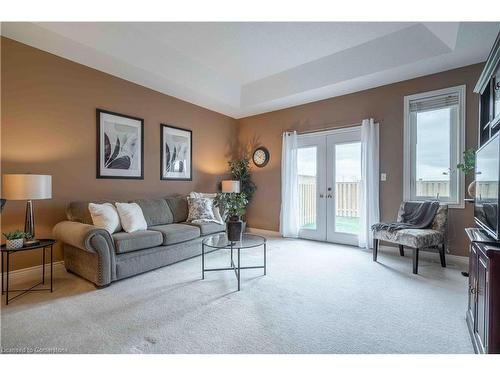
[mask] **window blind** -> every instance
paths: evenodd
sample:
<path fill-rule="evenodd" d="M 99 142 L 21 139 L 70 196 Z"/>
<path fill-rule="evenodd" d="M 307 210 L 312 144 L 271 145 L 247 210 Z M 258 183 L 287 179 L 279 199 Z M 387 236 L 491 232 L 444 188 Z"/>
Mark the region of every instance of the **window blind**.
<path fill-rule="evenodd" d="M 421 99 L 411 100 L 409 104 L 409 110 L 412 112 L 420 112 L 438 109 L 453 106 L 459 105 L 459 92 L 456 93 L 443 95 L 425 98 Z"/>

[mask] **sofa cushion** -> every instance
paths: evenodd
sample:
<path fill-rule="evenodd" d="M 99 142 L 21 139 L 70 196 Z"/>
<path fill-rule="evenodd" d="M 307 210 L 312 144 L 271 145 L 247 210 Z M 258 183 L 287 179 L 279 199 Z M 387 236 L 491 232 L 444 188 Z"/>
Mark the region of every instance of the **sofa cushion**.
<path fill-rule="evenodd" d="M 165 199 L 170 209 L 173 216 L 173 222 L 177 223 L 186 222 L 188 215 L 188 205 L 186 197 L 167 197 Z"/>
<path fill-rule="evenodd" d="M 117 232 L 112 235 L 114 241 L 116 254 L 125 253 L 154 247 L 162 245 L 163 241 L 163 235 L 157 231 L 145 230 L 143 231 L 137 231 L 129 233 L 125 232 Z"/>
<path fill-rule="evenodd" d="M 173 223 L 173 216 L 171 211 L 165 199 L 137 199 L 132 201 L 133 202 L 138 204 L 141 208 L 145 219 L 147 223 L 148 227 L 158 225 L 170 224 Z"/>
<path fill-rule="evenodd" d="M 440 245 L 444 242 L 444 235 L 442 232 L 431 229 L 404 229 L 391 232 L 386 230 L 374 231 L 373 236 L 376 239 L 382 240 L 395 243 L 414 248 L 423 248 Z"/>
<path fill-rule="evenodd" d="M 194 239 L 200 236 L 200 228 L 191 225 L 181 224 L 168 224 L 166 225 L 162 225 L 150 227 L 149 230 L 153 231 L 157 231 L 163 235 L 163 245 L 170 245 L 187 241 Z"/>
<path fill-rule="evenodd" d="M 199 228 L 202 236 L 205 235 L 221 232 L 225 231 L 225 224 L 220 224 L 212 222 L 200 223 L 188 223 L 186 222 L 185 224 L 191 225 Z"/>

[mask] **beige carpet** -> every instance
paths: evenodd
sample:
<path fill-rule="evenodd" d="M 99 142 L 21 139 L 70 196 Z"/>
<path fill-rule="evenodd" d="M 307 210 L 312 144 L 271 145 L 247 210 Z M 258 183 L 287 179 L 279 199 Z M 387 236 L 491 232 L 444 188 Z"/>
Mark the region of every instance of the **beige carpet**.
<path fill-rule="evenodd" d="M 381 250 L 378 263 L 372 262 L 371 253 L 351 247 L 306 241 L 270 238 L 268 249 L 268 276 L 262 276 L 261 270 L 248 270 L 242 274 L 242 291 L 237 293 L 234 272 L 209 273 L 204 281 L 200 279 L 200 257 L 112 284 L 109 288 L 97 290 L 89 283 L 62 270 L 57 272 L 54 294 L 34 293 L 23 297 L 6 307 L 2 299 L 1 322 L 1 345 L 4 352 L 25 351 L 80 353 L 471 353 L 472 349 L 465 322 L 467 279 L 460 275 L 465 266 L 450 258 L 448 268 L 441 269 L 438 254 L 422 254 L 419 276 L 411 274 L 411 256 L 400 258 L 396 250 Z M 242 261 L 245 265 L 258 264 L 262 259 L 262 252 L 259 248 L 246 251 Z M 210 255 L 209 266 L 225 266 L 228 261 L 228 252 L 219 251 Z"/>

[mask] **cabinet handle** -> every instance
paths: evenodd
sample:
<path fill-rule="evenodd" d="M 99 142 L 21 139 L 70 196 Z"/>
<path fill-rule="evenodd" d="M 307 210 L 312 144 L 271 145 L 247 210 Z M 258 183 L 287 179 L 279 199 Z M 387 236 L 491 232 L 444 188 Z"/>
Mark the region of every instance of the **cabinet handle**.
<path fill-rule="evenodd" d="M 475 293 L 476 295 L 476 289 L 474 287 L 470 287 L 470 293 L 474 295 Z"/>

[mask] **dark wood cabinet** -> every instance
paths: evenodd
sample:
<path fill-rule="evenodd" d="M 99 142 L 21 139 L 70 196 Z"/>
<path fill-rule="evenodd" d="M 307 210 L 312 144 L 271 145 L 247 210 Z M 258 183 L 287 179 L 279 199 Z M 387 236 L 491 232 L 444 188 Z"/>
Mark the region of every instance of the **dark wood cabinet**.
<path fill-rule="evenodd" d="M 475 319 L 476 311 L 476 298 L 475 294 L 474 289 L 477 283 L 477 248 L 471 244 L 470 250 L 469 263 L 469 268 L 468 303 L 467 318 L 467 322 L 475 322 L 476 318 Z M 473 327 L 474 323 L 469 325 Z M 474 331 L 472 329 L 471 333 Z"/>
<path fill-rule="evenodd" d="M 466 316 L 467 323 L 472 342 L 476 353 L 491 353 L 500 354 L 500 242 L 491 238 L 482 230 L 478 228 L 465 228 L 470 241 L 469 270 L 468 305 Z M 479 106 L 478 147 L 482 146 L 500 130 L 500 34 L 499 32 L 475 88 L 474 92 L 480 95 Z"/>
<path fill-rule="evenodd" d="M 500 130 L 500 32 L 486 62 L 485 66 L 475 87 L 474 92 L 480 95 L 479 111 L 478 147 L 482 146 L 494 135 Z"/>
<path fill-rule="evenodd" d="M 468 327 L 474 349 L 478 353 L 491 353 L 500 354 L 500 244 L 493 244 L 477 242 L 471 242 L 470 248 L 469 267 L 469 286 L 468 307 L 466 317 Z"/>

